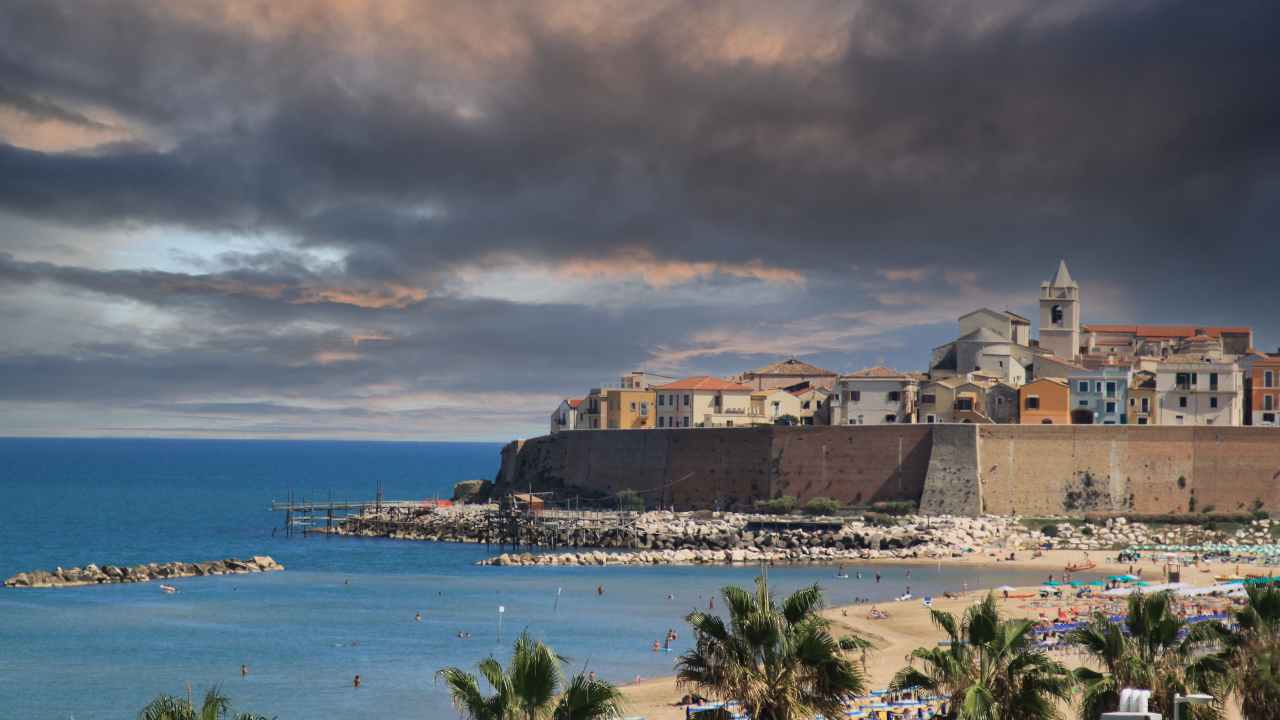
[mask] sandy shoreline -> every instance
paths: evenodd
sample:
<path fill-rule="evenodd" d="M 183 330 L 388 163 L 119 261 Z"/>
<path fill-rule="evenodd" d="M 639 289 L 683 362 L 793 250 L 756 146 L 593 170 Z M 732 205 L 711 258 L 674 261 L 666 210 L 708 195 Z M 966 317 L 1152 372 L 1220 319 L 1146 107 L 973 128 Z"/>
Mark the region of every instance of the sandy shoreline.
<path fill-rule="evenodd" d="M 879 648 L 868 655 L 869 688 L 885 687 L 915 647 L 934 645 L 944 634 L 933 625 L 928 609 L 916 598 L 911 601 L 878 603 L 879 608 L 890 613 L 890 620 L 871 620 L 867 618 L 869 605 L 832 606 L 822 613 L 833 622 L 833 633 L 838 636 L 849 630 L 855 630 L 874 639 Z M 676 687 L 674 676 L 640 680 L 622 687 L 627 698 L 626 715 L 643 717 L 649 720 L 679 720 L 684 718 L 684 708 L 673 704 L 688 691 Z M 942 564 L 980 569 L 1039 570 L 1061 581 L 1066 565 L 1084 559 L 1080 551 L 1052 550 L 1035 559 L 1024 550 L 1015 561 L 999 560 L 985 553 L 975 553 L 962 558 L 943 559 Z M 1093 574 L 1118 575 L 1141 568 L 1143 577 L 1155 582 L 1163 581 L 1163 566 L 1146 559 L 1139 563 L 1114 563 L 1115 552 L 1105 554 L 1113 561 L 1106 561 L 1102 553 L 1094 552 L 1089 557 L 1097 566 L 1088 572 Z M 1055 608 L 1086 604 L 1068 597 L 1042 608 L 1031 608 L 1029 599 L 1004 599 L 996 595 L 1001 612 L 1012 617 L 1036 618 L 1041 611 L 1052 613 Z M 1181 581 L 1196 586 L 1212 585 L 1214 575 L 1235 573 L 1236 565 L 1219 563 L 1183 569 Z M 934 609 L 958 613 L 985 595 L 987 588 L 952 598 L 934 598 Z M 896 564 L 937 565 L 936 558 L 884 560 Z M 1071 669 L 1083 663 L 1079 657 L 1059 658 Z M 1035 587 L 1019 588 L 1019 594 L 1036 591 Z M 1228 718 L 1239 717 L 1229 709 Z"/>

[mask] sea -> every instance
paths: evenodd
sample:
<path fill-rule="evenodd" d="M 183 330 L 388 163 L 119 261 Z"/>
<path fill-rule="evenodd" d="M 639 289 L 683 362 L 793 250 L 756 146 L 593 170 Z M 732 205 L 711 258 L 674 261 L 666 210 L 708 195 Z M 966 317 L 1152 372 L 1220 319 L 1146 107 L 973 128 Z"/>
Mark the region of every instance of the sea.
<path fill-rule="evenodd" d="M 156 583 L 69 588 L 0 590 L 0 718 L 79 720 L 131 718 L 157 694 L 196 695 L 215 685 L 231 697 L 234 709 L 282 719 L 459 718 L 435 673 L 445 666 L 471 667 L 489 655 L 505 661 L 515 636 L 525 630 L 565 655 L 570 672 L 586 670 L 618 683 L 671 674 L 676 656 L 690 645 L 684 617 L 727 585 L 751 586 L 758 571 L 751 567 L 477 567 L 489 552 L 484 545 L 285 535 L 269 503 L 287 498 L 359 500 L 372 499 L 380 486 L 386 499 L 447 498 L 457 480 L 494 477 L 499 465 L 499 444 L 131 439 L 0 439 L 0 578 L 34 569 L 271 555 L 286 567 L 285 572 L 173 580 L 180 592 L 164 595 Z M 778 566 L 769 570 L 769 583 L 779 595 L 815 582 L 824 588 L 827 604 L 890 600 L 910 586 L 917 597 L 960 589 L 1037 583 L 1038 573 L 877 564 L 873 567 L 849 565 L 844 579 L 829 565 Z M 670 628 L 679 635 L 669 653 L 650 649 Z"/>

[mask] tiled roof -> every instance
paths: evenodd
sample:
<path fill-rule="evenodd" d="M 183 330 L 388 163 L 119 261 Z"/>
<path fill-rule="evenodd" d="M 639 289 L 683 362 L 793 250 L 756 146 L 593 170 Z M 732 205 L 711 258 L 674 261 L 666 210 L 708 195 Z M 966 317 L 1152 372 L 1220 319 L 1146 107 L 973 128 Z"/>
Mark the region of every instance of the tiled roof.
<path fill-rule="evenodd" d="M 1248 327 L 1204 327 L 1192 325 L 1141 325 L 1119 324 L 1087 324 L 1082 327 L 1087 332 L 1112 333 L 1130 334 L 1141 337 L 1160 338 L 1190 338 L 1200 331 L 1211 337 L 1220 337 L 1224 334 L 1250 334 L 1253 330 Z"/>
<path fill-rule="evenodd" d="M 910 375 L 882 366 L 875 366 L 861 369 L 844 377 L 857 378 L 892 379 L 910 379 Z"/>
<path fill-rule="evenodd" d="M 742 373 L 744 376 L 763 375 L 808 376 L 836 376 L 835 372 L 817 367 L 792 358 Z"/>
<path fill-rule="evenodd" d="M 1053 377 L 1041 377 L 1025 384 L 1023 387 L 1027 387 L 1036 383 L 1046 382 L 1062 386 L 1063 387 L 1068 387 L 1068 383 L 1066 379 Z"/>
<path fill-rule="evenodd" d="M 663 390 L 694 390 L 717 391 L 740 391 L 747 392 L 752 391 L 750 387 L 710 376 L 693 376 L 659 386 L 654 389 Z"/>

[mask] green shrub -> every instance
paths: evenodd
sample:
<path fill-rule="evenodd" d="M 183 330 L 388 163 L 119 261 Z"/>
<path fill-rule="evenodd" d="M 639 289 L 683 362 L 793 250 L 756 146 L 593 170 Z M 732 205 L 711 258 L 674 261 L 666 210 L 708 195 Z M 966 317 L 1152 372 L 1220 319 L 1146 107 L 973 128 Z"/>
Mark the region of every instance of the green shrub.
<path fill-rule="evenodd" d="M 794 511 L 797 505 L 797 500 L 794 496 L 785 495 L 770 500 L 762 501 L 756 501 L 755 506 L 757 511 L 765 513 L 778 514 L 788 514 Z"/>
<path fill-rule="evenodd" d="M 898 501 L 881 501 L 872 503 L 871 510 L 888 515 L 898 516 L 911 514 L 917 511 L 917 503 L 910 500 L 900 500 Z"/>
<path fill-rule="evenodd" d="M 629 489 L 625 489 L 617 493 L 617 497 L 620 509 L 630 511 L 638 511 L 643 512 L 645 509 L 645 500 L 636 491 Z"/>
<path fill-rule="evenodd" d="M 1059 536 L 1059 530 L 1056 524 L 1050 524 L 1045 526 L 1040 530 L 1045 537 L 1055 538 Z"/>
<path fill-rule="evenodd" d="M 804 507 L 805 512 L 812 515 L 833 515 L 839 512 L 843 505 L 837 500 L 826 497 L 816 497 L 809 500 Z"/>
<path fill-rule="evenodd" d="M 1090 537 L 1094 535 L 1094 528 L 1090 525 L 1083 525 L 1080 531 L 1083 536 Z"/>

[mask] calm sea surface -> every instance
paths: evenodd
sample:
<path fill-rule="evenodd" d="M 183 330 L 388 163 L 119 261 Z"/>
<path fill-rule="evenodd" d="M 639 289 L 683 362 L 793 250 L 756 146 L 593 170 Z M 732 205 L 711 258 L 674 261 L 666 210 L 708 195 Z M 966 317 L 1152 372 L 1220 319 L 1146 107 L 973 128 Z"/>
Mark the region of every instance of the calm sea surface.
<path fill-rule="evenodd" d="M 681 633 L 676 652 L 687 646 L 683 616 L 725 584 L 751 584 L 753 568 L 484 568 L 471 565 L 486 554 L 484 546 L 274 535 L 269 503 L 292 492 L 310 498 L 366 499 L 380 481 L 389 500 L 446 496 L 460 478 L 492 478 L 498 467 L 498 444 L 125 440 L 0 440 L 0 578 L 39 567 L 205 560 L 267 553 L 288 567 L 284 573 L 176 580 L 180 593 L 165 596 L 154 583 L 55 590 L 0 590 L 0 718 L 131 718 L 154 694 L 220 684 L 237 708 L 282 718 L 456 718 L 432 674 L 443 665 L 470 665 L 492 653 L 503 659 L 514 634 L 526 628 L 584 667 L 614 681 L 669 674 L 674 655 L 650 652 L 649 645 L 672 627 Z M 941 570 L 879 565 L 883 580 L 836 579 L 831 567 L 778 567 L 769 572 L 778 593 L 819 581 L 833 604 L 864 596 L 884 601 L 910 584 L 917 596 L 960 588 L 1037 582 L 1040 574 Z M 505 606 L 499 643 L 498 606 Z M 350 687 L 357 672 L 364 686 Z"/>

